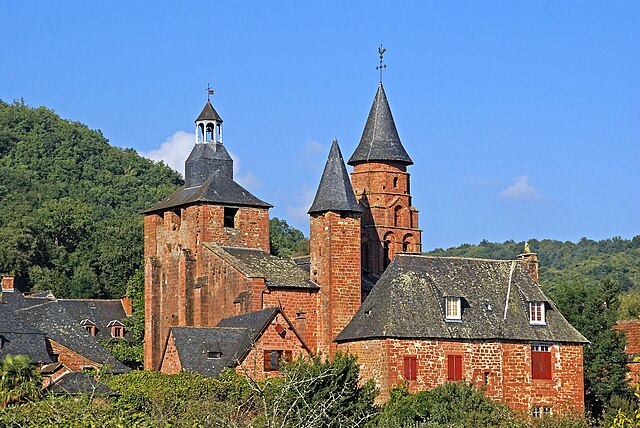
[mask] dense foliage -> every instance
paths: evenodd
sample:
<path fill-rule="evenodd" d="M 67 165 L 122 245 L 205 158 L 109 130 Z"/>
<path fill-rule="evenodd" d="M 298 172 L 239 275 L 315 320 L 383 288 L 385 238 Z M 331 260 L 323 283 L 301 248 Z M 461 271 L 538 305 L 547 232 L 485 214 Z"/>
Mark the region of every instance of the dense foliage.
<path fill-rule="evenodd" d="M 274 217 L 270 222 L 270 249 L 272 254 L 281 257 L 295 257 L 309 254 L 309 240 L 304 237 L 303 233 L 299 230 L 289 226 L 285 220 Z"/>
<path fill-rule="evenodd" d="M 21 355 L 7 355 L 0 364 L 0 404 L 8 404 L 37 398 L 40 394 L 41 377 L 35 366 L 27 356 Z"/>
<path fill-rule="evenodd" d="M 165 165 L 140 157 L 134 150 L 112 147 L 100 131 L 88 129 L 85 125 L 63 119 L 44 107 L 30 108 L 22 102 L 8 104 L 0 101 L 0 240 L 4 245 L 0 255 L 0 272 L 14 274 L 18 285 L 23 291 L 51 289 L 57 297 L 119 297 L 124 295 L 127 282 L 137 268 L 143 252 L 141 211 L 167 195 L 182 183 L 180 175 Z"/>

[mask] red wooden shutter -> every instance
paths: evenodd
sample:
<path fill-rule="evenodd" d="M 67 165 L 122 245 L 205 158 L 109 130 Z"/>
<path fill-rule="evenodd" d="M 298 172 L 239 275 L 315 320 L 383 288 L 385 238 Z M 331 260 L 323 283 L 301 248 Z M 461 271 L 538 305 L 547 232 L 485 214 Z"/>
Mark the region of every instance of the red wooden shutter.
<path fill-rule="evenodd" d="M 290 350 L 285 350 L 284 353 L 284 360 L 288 362 L 291 362 L 293 360 L 292 355 L 292 351 Z"/>
<path fill-rule="evenodd" d="M 404 359 L 404 378 L 407 380 L 416 380 L 417 372 L 417 361 L 415 356 L 405 356 Z"/>
<path fill-rule="evenodd" d="M 448 371 L 447 380 L 456 381 L 462 379 L 462 355 L 448 355 L 447 360 L 448 364 L 447 367 Z"/>
<path fill-rule="evenodd" d="M 551 379 L 551 353 L 549 352 L 532 351 L 532 379 Z"/>
<path fill-rule="evenodd" d="M 267 372 L 271 371 L 271 351 L 267 350 L 265 350 L 264 353 L 264 371 Z"/>
<path fill-rule="evenodd" d="M 462 356 L 456 354 L 455 359 L 455 379 L 453 380 L 461 380 L 462 378 Z"/>

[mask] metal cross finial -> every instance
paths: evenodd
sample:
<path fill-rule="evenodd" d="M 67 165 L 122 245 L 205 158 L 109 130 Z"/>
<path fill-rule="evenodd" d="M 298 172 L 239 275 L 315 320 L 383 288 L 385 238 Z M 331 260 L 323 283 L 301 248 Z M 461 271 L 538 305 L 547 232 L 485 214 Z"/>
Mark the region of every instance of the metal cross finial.
<path fill-rule="evenodd" d="M 387 65 L 383 63 L 383 56 L 386 51 L 386 48 L 383 48 L 382 43 L 378 49 L 378 50 L 380 61 L 379 65 L 375 68 L 380 71 L 380 83 L 382 83 L 382 81 L 383 69 L 387 67 Z"/>
<path fill-rule="evenodd" d="M 210 101 L 210 96 L 214 94 L 214 91 L 211 87 L 209 83 L 208 84 L 207 90 L 208 92 L 208 101 Z"/>

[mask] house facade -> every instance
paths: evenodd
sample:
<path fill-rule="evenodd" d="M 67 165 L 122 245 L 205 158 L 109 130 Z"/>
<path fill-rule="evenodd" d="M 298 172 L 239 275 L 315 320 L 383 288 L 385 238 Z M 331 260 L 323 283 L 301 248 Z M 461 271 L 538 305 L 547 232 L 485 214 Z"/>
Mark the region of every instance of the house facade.
<path fill-rule="evenodd" d="M 310 254 L 308 259 L 284 259 L 269 255 L 269 205 L 249 192 L 233 180 L 233 163 L 222 141 L 222 120 L 209 100 L 195 121 L 196 133 L 195 145 L 185 164 L 185 185 L 145 212 L 145 369 L 166 371 L 193 370 L 215 376 L 221 365 L 245 372 L 250 360 L 263 377 L 277 364 L 278 355 L 322 354 L 331 357 L 337 350 L 357 353 L 364 377 L 374 379 L 384 401 L 393 387 L 406 382 L 412 391 L 424 390 L 449 381 L 466 380 L 486 387 L 488 396 L 539 416 L 548 412 L 583 411 L 582 345 L 588 342 L 561 315 L 553 303 L 543 294 L 537 282 L 537 257 L 527 249 L 513 261 L 422 257 L 422 233 L 418 223 L 418 211 L 413 205 L 408 167 L 413 164 L 399 137 L 384 88 L 380 83 L 359 143 L 348 162 L 353 168 L 350 179 L 338 142 L 334 140 L 310 210 Z M 286 322 L 263 323 L 264 334 L 248 333 L 255 330 L 224 324 L 273 312 Z M 287 343 L 275 341 L 283 329 L 291 332 Z M 192 355 L 198 362 L 189 362 L 187 355 Z"/>

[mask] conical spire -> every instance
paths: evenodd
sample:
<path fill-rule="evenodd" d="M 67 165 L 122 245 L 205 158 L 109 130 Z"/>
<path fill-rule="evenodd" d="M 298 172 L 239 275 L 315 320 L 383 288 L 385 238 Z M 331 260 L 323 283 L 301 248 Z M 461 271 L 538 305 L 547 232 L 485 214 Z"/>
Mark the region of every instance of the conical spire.
<path fill-rule="evenodd" d="M 402 145 L 393 118 L 382 83 L 380 83 L 363 132 L 360 142 L 358 146 L 349 160 L 348 164 L 353 166 L 359 163 L 373 161 L 392 161 L 404 163 L 408 165 L 414 164 Z"/>
<path fill-rule="evenodd" d="M 214 108 L 209 99 L 201 112 L 195 121 L 195 122 L 204 121 L 209 121 L 222 122 L 221 118 Z"/>
<path fill-rule="evenodd" d="M 311 214 L 329 211 L 338 212 L 351 212 L 360 213 L 363 211 L 356 200 L 337 140 L 334 138 L 320 183 L 315 198 L 311 207 L 307 213 Z"/>

